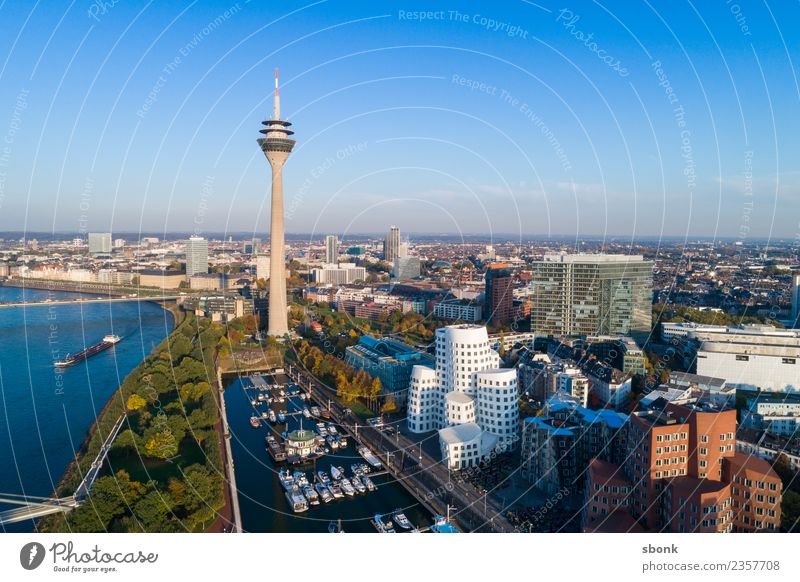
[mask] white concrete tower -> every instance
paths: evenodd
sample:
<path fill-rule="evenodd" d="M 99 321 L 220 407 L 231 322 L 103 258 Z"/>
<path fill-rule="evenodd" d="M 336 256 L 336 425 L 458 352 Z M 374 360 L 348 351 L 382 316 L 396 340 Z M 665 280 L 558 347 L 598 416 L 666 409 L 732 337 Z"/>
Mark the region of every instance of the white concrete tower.
<path fill-rule="evenodd" d="M 270 259 L 269 302 L 268 334 L 276 336 L 282 336 L 288 333 L 287 301 L 285 261 L 284 205 L 282 183 L 282 169 L 296 142 L 288 137 L 295 132 L 286 129 L 292 124 L 280 119 L 280 107 L 278 83 L 278 69 L 275 73 L 275 90 L 273 119 L 262 122 L 266 128 L 259 131 L 266 136 L 257 140 L 270 164 L 272 171 L 271 198 Z"/>

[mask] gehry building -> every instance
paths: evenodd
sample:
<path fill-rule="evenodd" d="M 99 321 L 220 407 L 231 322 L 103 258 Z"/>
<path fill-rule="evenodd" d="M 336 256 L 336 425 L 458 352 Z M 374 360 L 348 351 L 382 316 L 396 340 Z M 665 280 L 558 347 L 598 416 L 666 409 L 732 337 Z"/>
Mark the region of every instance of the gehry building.
<path fill-rule="evenodd" d="M 513 449 L 519 440 L 517 373 L 515 369 L 500 369 L 500 356 L 491 348 L 486 328 L 481 326 L 465 324 L 444 327 L 436 330 L 436 357 L 435 368 L 416 366 L 412 367 L 408 401 L 408 427 L 411 432 L 420 433 L 438 430 L 443 459 L 449 467 L 456 470 L 476 465 L 493 451 Z"/>

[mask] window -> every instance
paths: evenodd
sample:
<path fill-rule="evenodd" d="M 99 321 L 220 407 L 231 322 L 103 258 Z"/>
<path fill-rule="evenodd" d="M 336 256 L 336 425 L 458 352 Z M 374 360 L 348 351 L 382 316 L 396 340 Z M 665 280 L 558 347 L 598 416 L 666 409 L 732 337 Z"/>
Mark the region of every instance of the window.
<path fill-rule="evenodd" d="M 749 361 L 749 356 L 745 355 L 736 355 L 736 361 Z"/>
<path fill-rule="evenodd" d="M 785 364 L 794 364 L 796 363 L 796 359 L 794 358 L 782 358 L 782 363 Z"/>

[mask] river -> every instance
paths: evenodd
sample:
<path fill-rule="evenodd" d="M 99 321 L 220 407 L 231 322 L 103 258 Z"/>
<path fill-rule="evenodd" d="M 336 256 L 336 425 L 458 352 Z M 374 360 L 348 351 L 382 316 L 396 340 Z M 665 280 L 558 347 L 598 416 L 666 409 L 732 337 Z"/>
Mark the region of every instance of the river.
<path fill-rule="evenodd" d="M 97 415 L 125 377 L 172 331 L 173 315 L 157 305 L 147 302 L 130 302 L 0 308 L 0 468 L 0 493 L 49 496 L 54 490 Z M 56 371 L 53 366 L 54 361 L 98 342 L 106 335 L 113 333 L 124 339 L 114 347 L 66 370 Z M 31 301 L 80 297 L 80 294 L 8 287 L 0 287 L 0 302 Z M 32 531 L 33 521 L 0 527 L 4 531 Z M 0 510 L 11 509 L 6 505 L 0 505 Z"/>

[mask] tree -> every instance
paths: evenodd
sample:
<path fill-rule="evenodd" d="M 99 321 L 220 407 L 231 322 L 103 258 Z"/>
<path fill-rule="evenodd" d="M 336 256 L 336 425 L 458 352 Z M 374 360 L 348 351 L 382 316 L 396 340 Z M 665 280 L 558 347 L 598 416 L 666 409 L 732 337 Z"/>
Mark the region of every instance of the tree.
<path fill-rule="evenodd" d="M 380 378 L 372 378 L 372 384 L 370 384 L 368 396 L 370 400 L 375 400 L 381 393 L 382 388 L 383 390 L 383 385 Z"/>
<path fill-rule="evenodd" d="M 135 411 L 140 409 L 146 405 L 147 401 L 142 397 L 137 394 L 131 394 L 127 400 L 126 407 L 128 411 Z"/>
<path fill-rule="evenodd" d="M 381 413 L 388 414 L 396 412 L 398 409 L 397 405 L 393 397 L 390 394 L 386 399 L 384 403 L 381 408 Z"/>

